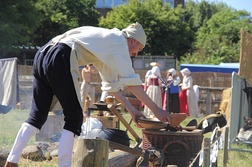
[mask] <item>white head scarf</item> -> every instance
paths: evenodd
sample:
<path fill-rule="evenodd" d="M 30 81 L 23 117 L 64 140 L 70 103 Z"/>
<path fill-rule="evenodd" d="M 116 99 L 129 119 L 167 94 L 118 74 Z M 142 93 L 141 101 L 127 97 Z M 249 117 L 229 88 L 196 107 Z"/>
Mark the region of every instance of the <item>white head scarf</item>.
<path fill-rule="evenodd" d="M 153 66 L 151 70 L 152 74 L 159 76 L 160 76 L 160 68 L 158 66 L 154 66 L 154 68 Z"/>
<path fill-rule="evenodd" d="M 139 42 L 145 46 L 146 44 L 146 38 L 147 38 L 142 26 L 142 25 L 137 22 L 132 24 L 131 24 L 126 28 L 122 30 L 122 31 L 128 39 L 129 38 L 133 38 L 137 40 Z"/>
<path fill-rule="evenodd" d="M 173 75 L 176 75 L 176 70 L 173 68 L 172 68 L 167 71 Z"/>
<path fill-rule="evenodd" d="M 180 71 L 183 76 L 186 75 L 190 75 L 191 72 L 190 71 L 188 68 L 185 68 Z"/>

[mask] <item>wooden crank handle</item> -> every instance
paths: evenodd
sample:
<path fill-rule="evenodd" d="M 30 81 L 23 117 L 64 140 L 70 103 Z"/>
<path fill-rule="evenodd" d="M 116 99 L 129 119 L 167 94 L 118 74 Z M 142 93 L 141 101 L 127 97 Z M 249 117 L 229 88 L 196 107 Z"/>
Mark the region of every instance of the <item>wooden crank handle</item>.
<path fill-rule="evenodd" d="M 132 128 L 128 123 L 119 112 L 115 107 L 113 104 L 108 104 L 107 107 L 110 111 L 114 113 L 123 124 L 129 131 L 138 143 L 140 144 L 142 140 L 141 139 Z"/>
<path fill-rule="evenodd" d="M 118 150 L 124 151 L 137 156 L 142 156 L 140 157 L 144 156 L 144 152 L 143 152 L 139 149 L 137 148 L 133 148 L 125 146 L 126 145 L 119 144 L 115 142 L 109 141 L 109 146 L 115 149 L 120 149 Z"/>

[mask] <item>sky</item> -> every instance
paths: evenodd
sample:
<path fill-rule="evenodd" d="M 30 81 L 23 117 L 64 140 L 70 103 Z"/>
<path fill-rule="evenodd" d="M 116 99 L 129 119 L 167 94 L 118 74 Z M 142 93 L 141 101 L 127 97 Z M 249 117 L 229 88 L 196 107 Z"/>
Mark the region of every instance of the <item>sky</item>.
<path fill-rule="evenodd" d="M 206 1 L 213 2 L 223 2 L 227 4 L 229 6 L 234 8 L 238 10 L 245 10 L 251 13 L 249 14 L 252 14 L 252 0 L 208 0 Z"/>
<path fill-rule="evenodd" d="M 205 1 L 212 2 L 223 2 L 227 4 L 229 6 L 234 8 L 238 10 L 243 10 L 243 9 L 251 13 L 252 15 L 252 0 L 207 0 Z M 103 7 L 107 6 L 111 7 L 111 5 L 113 6 L 117 6 L 117 5 L 126 3 L 126 0 L 96 0 L 96 6 L 99 7 Z M 167 2 L 172 2 L 172 0 L 164 0 Z M 194 0 L 199 2 L 202 0 Z"/>

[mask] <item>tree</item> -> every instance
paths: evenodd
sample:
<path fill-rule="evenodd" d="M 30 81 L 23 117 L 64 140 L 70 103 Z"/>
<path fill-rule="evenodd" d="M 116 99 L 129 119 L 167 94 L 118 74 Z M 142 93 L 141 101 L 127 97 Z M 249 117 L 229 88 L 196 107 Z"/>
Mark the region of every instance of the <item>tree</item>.
<path fill-rule="evenodd" d="M 181 62 L 186 63 L 191 63 L 214 64 L 218 64 L 222 62 L 239 62 L 240 31 L 242 27 L 249 32 L 251 32 L 251 17 L 249 13 L 245 11 L 238 11 L 232 8 L 227 6 L 226 4 L 220 3 L 214 4 L 213 2 L 208 8 L 213 10 L 211 17 L 204 19 L 200 19 L 206 21 L 197 21 L 202 24 L 197 27 L 195 24 L 191 24 L 195 32 L 195 41 L 191 51 L 181 58 Z M 191 16 L 188 20 L 191 22 L 197 22 L 195 17 Z M 196 4 L 195 6 L 188 8 L 191 10 L 196 10 L 199 8 L 196 6 L 201 4 Z"/>
<path fill-rule="evenodd" d="M 239 57 L 240 49 L 239 51 L 240 41 L 240 32 L 241 28 L 249 32 L 252 32 L 252 24 L 250 16 L 248 12 L 242 10 L 238 11 L 231 9 L 227 9 L 219 12 L 214 15 L 207 21 L 205 26 L 202 26 L 199 30 L 197 34 L 196 48 L 199 49 L 193 54 L 198 58 L 197 62 L 201 61 L 209 64 L 207 57 L 211 57 L 211 60 L 217 60 L 210 63 L 218 64 L 222 62 L 239 62 Z M 200 50 L 200 56 L 198 55 Z"/>
<path fill-rule="evenodd" d="M 210 3 L 204 0 L 203 0 L 199 3 L 196 2 L 192 0 L 189 0 L 186 4 L 185 20 L 186 22 L 190 22 L 191 28 L 196 32 L 200 27 L 204 26 L 209 19 L 216 13 L 227 8 L 229 7 L 224 3 L 221 2 L 216 4 L 217 3 L 212 2 Z"/>
<path fill-rule="evenodd" d="M 0 5 L 0 39 L 0 50 L 1 50 L 3 54 L 13 51 L 13 47 L 11 46 L 15 46 L 29 44 L 30 38 L 31 40 L 34 36 L 33 31 L 36 27 L 39 15 L 37 13 L 34 7 L 35 0 L 1 0 Z"/>
<path fill-rule="evenodd" d="M 142 54 L 147 55 L 174 55 L 178 57 L 178 58 L 182 55 L 187 52 L 191 45 L 192 33 L 187 23 L 183 21 L 183 10 L 181 6 L 176 7 L 178 8 L 172 9 L 170 8 L 169 4 L 165 3 L 161 0 L 147 0 L 143 2 L 138 0 L 131 0 L 125 5 L 115 7 L 112 11 L 108 13 L 106 17 L 102 17 L 99 22 L 99 26 L 110 28 L 116 27 L 120 29 L 127 27 L 130 23 L 137 22 L 141 23 L 145 30 L 147 37 L 147 43 L 145 48 Z"/>
<path fill-rule="evenodd" d="M 53 37 L 62 33 L 68 30 L 76 27 L 88 25 L 91 26 L 98 26 L 98 18 L 100 17 L 99 13 L 95 8 L 95 0 L 41 0 L 36 3 L 36 8 L 44 17 L 39 20 L 41 24 L 39 26 L 34 33 L 38 36 L 34 39 L 33 43 L 37 45 L 41 45 L 45 43 Z"/>

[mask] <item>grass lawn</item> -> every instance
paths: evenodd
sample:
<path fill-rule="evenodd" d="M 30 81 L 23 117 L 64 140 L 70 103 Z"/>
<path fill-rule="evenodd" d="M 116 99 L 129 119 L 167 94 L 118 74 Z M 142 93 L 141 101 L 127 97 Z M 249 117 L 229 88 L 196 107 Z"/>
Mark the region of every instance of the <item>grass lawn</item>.
<path fill-rule="evenodd" d="M 12 145 L 15 139 L 17 133 L 21 125 L 26 119 L 28 115 L 29 114 L 27 110 L 13 110 L 8 113 L 9 114 L 2 115 L 4 114 L 0 114 L 0 148 L 10 148 Z M 227 166 L 228 167 L 235 167 L 239 166 L 246 167 L 251 167 L 252 165 L 252 153 L 246 152 L 230 151 L 228 152 L 229 158 Z M 19 165 L 19 167 L 57 167 L 57 158 L 53 157 L 54 158 L 50 161 L 44 160 L 46 161 L 37 162 L 21 158 Z M 223 150 L 218 151 L 218 167 L 222 167 L 223 157 Z M 132 122 L 131 126 L 141 138 L 142 134 L 141 129 L 135 127 Z M 236 147 L 244 148 L 252 150 L 252 148 L 248 146 L 244 145 L 237 145 Z M 184 126 L 193 118 L 188 117 L 181 125 Z M 123 114 L 124 118 L 129 122 L 130 118 L 130 114 Z M 35 137 L 32 137 L 28 144 L 33 144 L 35 141 Z M 129 133 L 129 137 L 134 141 L 131 142 L 132 146 L 134 143 L 135 145 L 133 136 Z M 204 135 L 204 137 L 210 137 L 210 133 Z M 120 129 L 125 130 L 125 128 L 122 124 Z M 201 119 L 203 118 L 198 118 L 198 123 Z"/>

